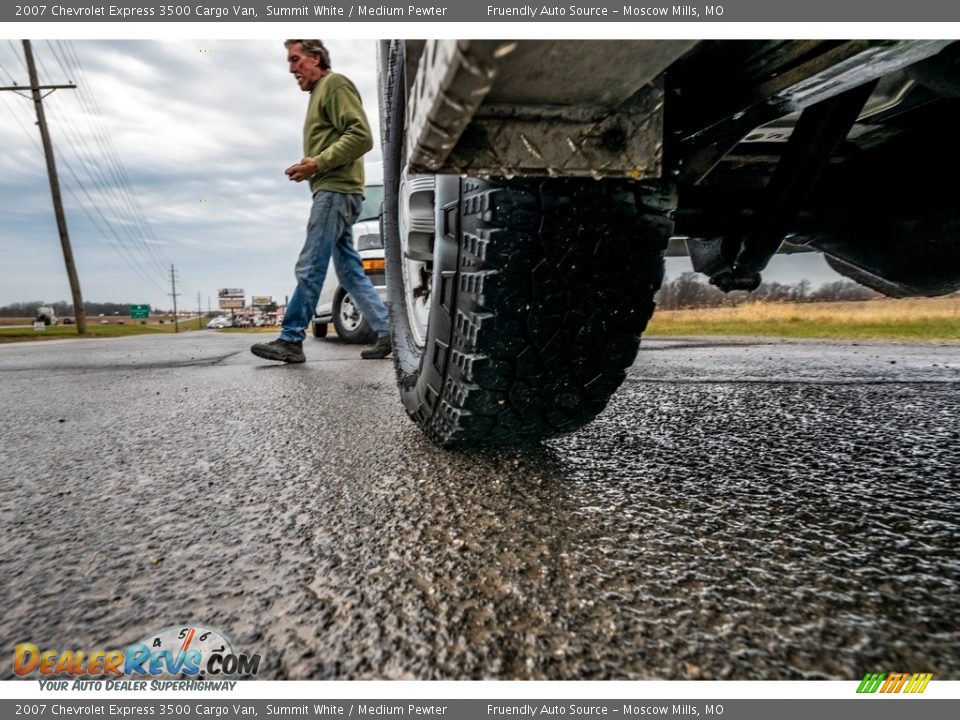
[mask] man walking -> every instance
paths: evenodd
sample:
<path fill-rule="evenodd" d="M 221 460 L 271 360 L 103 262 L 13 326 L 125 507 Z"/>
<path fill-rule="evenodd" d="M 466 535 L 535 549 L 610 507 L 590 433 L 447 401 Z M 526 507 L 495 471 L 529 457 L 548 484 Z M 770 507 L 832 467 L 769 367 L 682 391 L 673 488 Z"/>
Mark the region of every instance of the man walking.
<path fill-rule="evenodd" d="M 280 339 L 253 345 L 250 350 L 259 357 L 289 363 L 305 362 L 302 346 L 305 331 L 313 317 L 331 257 L 340 283 L 350 295 L 378 337 L 375 346 L 360 353 L 366 359 L 386 358 L 392 350 L 386 308 L 363 270 L 361 260 L 353 245 L 351 229 L 361 210 L 364 182 L 362 156 L 372 148 L 372 135 L 357 89 L 349 79 L 332 71 L 328 52 L 321 40 L 286 40 L 289 70 L 295 77 L 301 90 L 310 93 L 304 128 L 304 158 L 284 171 L 291 180 L 297 182 L 309 180 L 313 198 L 305 243 L 295 266 L 297 285 L 284 314 Z"/>

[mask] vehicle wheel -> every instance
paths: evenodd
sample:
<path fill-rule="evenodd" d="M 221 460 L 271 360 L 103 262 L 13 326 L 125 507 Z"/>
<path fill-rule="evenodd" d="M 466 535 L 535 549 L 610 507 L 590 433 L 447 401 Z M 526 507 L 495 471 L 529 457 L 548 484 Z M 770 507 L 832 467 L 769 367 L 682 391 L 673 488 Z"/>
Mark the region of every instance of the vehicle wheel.
<path fill-rule="evenodd" d="M 656 187 L 623 180 L 563 179 L 464 179 L 454 176 L 410 176 L 400 171 L 402 133 L 395 123 L 403 116 L 402 93 L 391 93 L 386 114 L 384 232 L 394 351 L 400 393 L 409 416 L 436 442 L 445 447 L 478 443 L 535 441 L 576 429 L 591 421 L 605 406 L 635 358 L 641 335 L 654 309 L 653 297 L 663 278 L 663 253 L 672 230 L 673 197 Z"/>
<path fill-rule="evenodd" d="M 328 333 L 328 323 L 318 323 L 315 319 L 312 324 L 313 326 L 313 334 L 315 338 L 325 338 Z"/>
<path fill-rule="evenodd" d="M 375 342 L 376 335 L 348 293 L 344 288 L 339 287 L 334 296 L 332 304 L 332 318 L 338 337 L 345 342 L 357 344 L 369 344 Z"/>

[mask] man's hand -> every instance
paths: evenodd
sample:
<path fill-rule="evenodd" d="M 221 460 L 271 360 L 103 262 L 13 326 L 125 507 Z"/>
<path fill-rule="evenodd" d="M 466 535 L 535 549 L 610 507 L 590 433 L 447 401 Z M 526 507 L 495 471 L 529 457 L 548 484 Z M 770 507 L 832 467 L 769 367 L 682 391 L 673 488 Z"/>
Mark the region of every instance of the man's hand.
<path fill-rule="evenodd" d="M 303 158 L 300 162 L 287 168 L 285 172 L 291 181 L 300 182 L 309 178 L 315 174 L 318 169 L 316 163 L 313 158 Z"/>

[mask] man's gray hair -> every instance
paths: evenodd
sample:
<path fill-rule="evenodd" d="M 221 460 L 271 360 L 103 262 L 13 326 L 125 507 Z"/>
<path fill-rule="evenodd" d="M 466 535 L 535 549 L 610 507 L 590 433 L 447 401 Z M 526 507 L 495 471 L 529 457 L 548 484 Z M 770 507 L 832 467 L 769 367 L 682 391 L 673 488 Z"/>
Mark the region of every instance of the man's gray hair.
<path fill-rule="evenodd" d="M 322 70 L 329 70 L 331 67 L 329 51 L 326 48 L 321 40 L 317 39 L 289 39 L 284 42 L 285 47 L 288 48 L 295 44 L 301 44 L 304 54 L 319 58 L 319 65 Z"/>

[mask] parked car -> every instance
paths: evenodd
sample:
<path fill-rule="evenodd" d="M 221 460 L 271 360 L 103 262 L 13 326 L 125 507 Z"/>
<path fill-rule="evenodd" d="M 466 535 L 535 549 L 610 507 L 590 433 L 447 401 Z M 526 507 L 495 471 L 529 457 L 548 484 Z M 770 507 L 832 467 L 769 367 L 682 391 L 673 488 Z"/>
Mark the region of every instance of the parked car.
<path fill-rule="evenodd" d="M 361 258 L 365 271 L 381 298 L 385 300 L 386 288 L 383 244 L 380 233 L 380 215 L 383 196 L 382 163 L 372 163 L 365 167 L 366 181 L 363 205 L 357 221 L 352 228 L 354 244 Z M 314 337 L 322 338 L 327 335 L 328 325 L 332 321 L 339 338 L 346 342 L 362 344 L 373 343 L 377 337 L 346 290 L 340 285 L 331 261 L 313 322 Z"/>
<path fill-rule="evenodd" d="M 230 318 L 224 317 L 217 317 L 209 321 L 207 325 L 208 329 L 221 329 L 233 326 Z"/>

